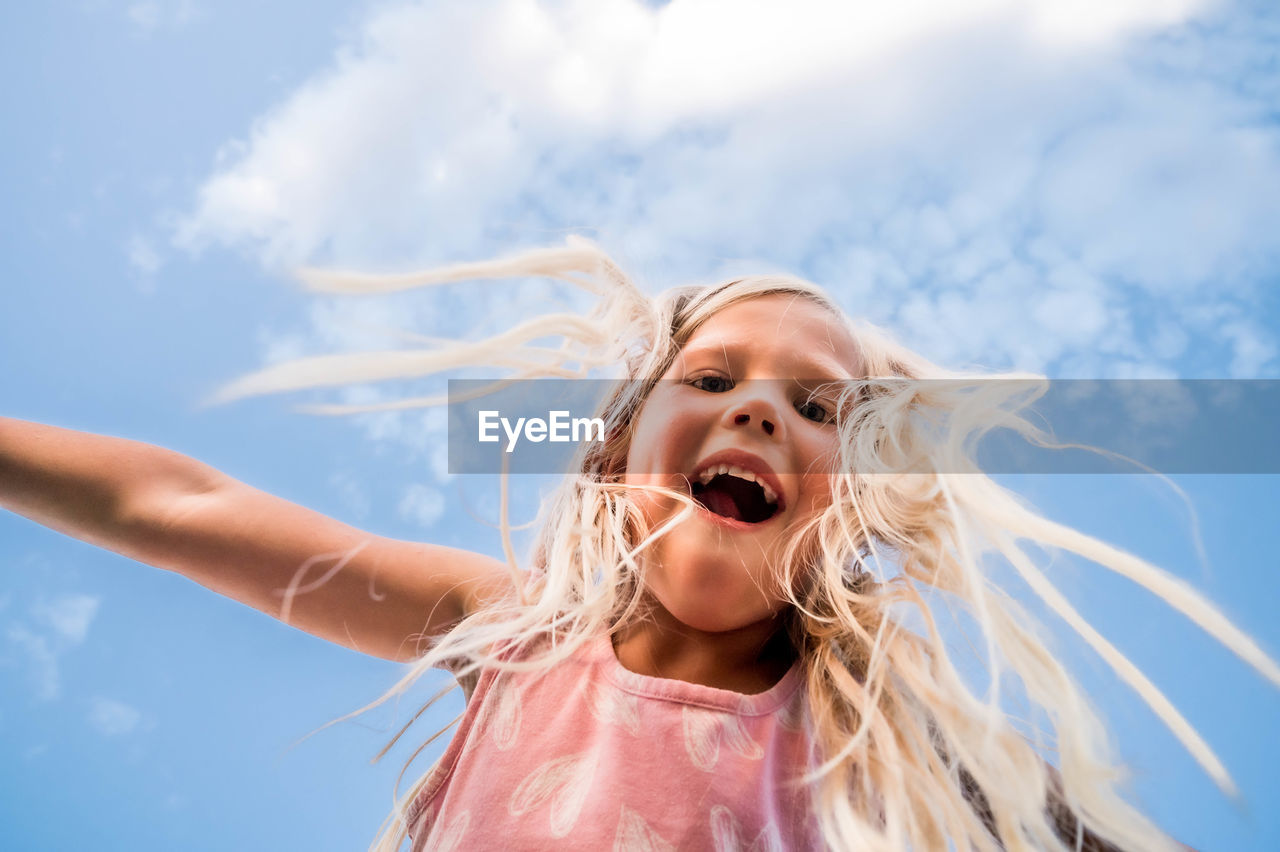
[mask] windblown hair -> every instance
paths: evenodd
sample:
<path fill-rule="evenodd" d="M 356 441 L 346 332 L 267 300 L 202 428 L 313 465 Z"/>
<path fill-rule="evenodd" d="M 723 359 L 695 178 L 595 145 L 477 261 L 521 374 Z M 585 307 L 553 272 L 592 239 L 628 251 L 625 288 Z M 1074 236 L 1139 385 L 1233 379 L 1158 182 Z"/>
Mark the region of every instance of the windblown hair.
<path fill-rule="evenodd" d="M 650 392 L 700 325 L 731 304 L 778 293 L 817 304 L 850 329 L 859 351 L 862 380 L 843 390 L 838 422 L 840 453 L 830 506 L 796 531 L 779 566 L 778 591 L 789 599 L 788 631 L 801 661 L 813 755 L 808 777 L 822 834 L 830 848 L 867 850 L 938 849 L 1077 849 L 1087 835 L 1123 849 L 1165 850 L 1178 847 L 1120 795 L 1123 774 L 1110 755 L 1105 730 L 1082 690 L 1041 638 L 1039 625 L 992 578 L 994 564 L 1009 566 L 1043 604 L 1069 626 L 1152 708 L 1220 787 L 1232 792 L 1230 777 L 1204 741 L 1144 674 L 1090 625 L 1058 590 L 1032 553 L 1068 551 L 1130 579 L 1166 601 L 1278 685 L 1280 670 L 1261 649 L 1185 583 L 1146 562 L 1040 515 L 977 469 L 975 440 L 996 426 L 1045 440 L 1018 412 L 1043 389 L 1043 378 L 1021 374 L 963 374 L 945 370 L 895 344 L 874 327 L 852 324 L 817 286 L 786 276 L 758 276 L 646 298 L 599 248 L 573 238 L 567 247 L 405 276 L 373 276 L 304 270 L 309 285 L 332 292 L 381 292 L 455 281 L 545 276 L 568 281 L 598 297 L 590 315 L 551 314 L 479 342 L 449 342 L 414 350 L 311 358 L 271 367 L 228 386 L 220 399 L 305 387 L 416 376 L 472 365 L 511 369 L 511 378 L 585 375 L 593 369 L 625 364 L 627 378 L 600 411 L 610 440 L 581 451 L 578 467 L 543 506 L 533 556 L 520 568 L 511 547 L 504 492 L 502 540 L 513 575 L 513 594 L 491 602 L 447 632 L 378 703 L 403 692 L 430 668 L 448 667 L 466 687 L 487 667 L 536 670 L 556 665 L 600 632 L 616 632 L 641 617 L 647 547 L 694 511 L 691 497 L 671 492 L 685 509 L 656 529 L 648 529 L 623 478 L 634 423 Z M 938 624 L 938 609 L 963 613 L 985 654 L 986 688 L 968 683 Z M 406 811 L 430 773 L 400 797 L 373 849 L 392 852 L 406 839 Z M 1002 705 L 1013 683 L 1041 724 L 1021 725 Z M 311 410 L 338 413 L 439 403 L 432 397 L 372 406 L 325 406 Z M 517 662 L 495 650 L 515 646 L 532 650 Z M 1059 769 L 1051 769 L 1040 751 L 1056 752 Z M 534 345 L 558 337 L 559 347 Z"/>

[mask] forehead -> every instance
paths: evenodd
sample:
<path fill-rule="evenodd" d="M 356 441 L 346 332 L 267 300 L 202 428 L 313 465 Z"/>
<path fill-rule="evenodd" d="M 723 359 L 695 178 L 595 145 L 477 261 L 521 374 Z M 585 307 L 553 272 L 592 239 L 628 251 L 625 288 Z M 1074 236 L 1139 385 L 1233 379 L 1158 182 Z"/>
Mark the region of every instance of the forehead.
<path fill-rule="evenodd" d="M 712 350 L 737 350 L 747 346 L 753 351 L 767 353 L 798 366 L 807 364 L 819 370 L 820 374 L 843 373 L 853 377 L 860 374 L 858 348 L 843 318 L 811 299 L 794 294 L 771 294 L 737 302 L 717 312 L 696 329 L 682 348 L 682 355 Z"/>

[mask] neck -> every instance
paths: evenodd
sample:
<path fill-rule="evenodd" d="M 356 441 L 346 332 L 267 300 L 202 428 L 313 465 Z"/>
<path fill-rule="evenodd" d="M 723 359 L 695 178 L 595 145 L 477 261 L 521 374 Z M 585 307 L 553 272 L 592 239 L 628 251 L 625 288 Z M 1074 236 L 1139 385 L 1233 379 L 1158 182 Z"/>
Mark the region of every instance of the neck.
<path fill-rule="evenodd" d="M 637 674 L 684 681 L 749 694 L 762 692 L 777 684 L 793 663 L 795 654 L 783 628 L 785 618 L 780 614 L 735 630 L 711 633 L 696 630 L 678 621 L 655 600 L 647 596 L 642 613 L 614 637 L 615 653 L 623 667 Z"/>

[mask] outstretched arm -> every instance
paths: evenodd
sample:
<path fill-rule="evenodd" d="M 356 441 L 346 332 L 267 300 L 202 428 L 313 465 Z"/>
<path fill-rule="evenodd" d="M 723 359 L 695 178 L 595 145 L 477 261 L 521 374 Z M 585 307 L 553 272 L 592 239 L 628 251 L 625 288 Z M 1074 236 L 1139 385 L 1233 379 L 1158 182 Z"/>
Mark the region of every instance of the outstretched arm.
<path fill-rule="evenodd" d="M 179 573 L 213 590 L 326 639 L 366 653 L 395 660 L 410 660 L 425 650 L 425 640 L 440 633 L 488 599 L 506 593 L 512 581 L 504 563 L 470 551 L 379 537 L 253 488 L 189 457 L 152 445 L 0 417 L 0 506 L 51 528 L 156 567 Z"/>

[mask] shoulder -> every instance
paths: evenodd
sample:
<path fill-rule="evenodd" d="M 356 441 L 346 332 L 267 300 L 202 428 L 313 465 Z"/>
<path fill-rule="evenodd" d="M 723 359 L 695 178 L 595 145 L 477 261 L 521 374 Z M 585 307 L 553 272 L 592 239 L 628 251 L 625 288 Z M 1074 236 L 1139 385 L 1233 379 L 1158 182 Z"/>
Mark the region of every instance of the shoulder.
<path fill-rule="evenodd" d="M 539 660 L 552 652 L 553 644 L 545 635 L 540 634 L 527 638 L 499 638 L 474 653 L 460 653 L 445 657 L 437 666 L 453 674 L 469 704 L 480 690 L 481 684 L 501 680 L 505 686 L 523 678 L 511 676 L 537 674 L 553 667 L 555 662 L 548 658 L 544 666 L 539 667 Z M 460 629 L 467 629 L 465 624 Z"/>

